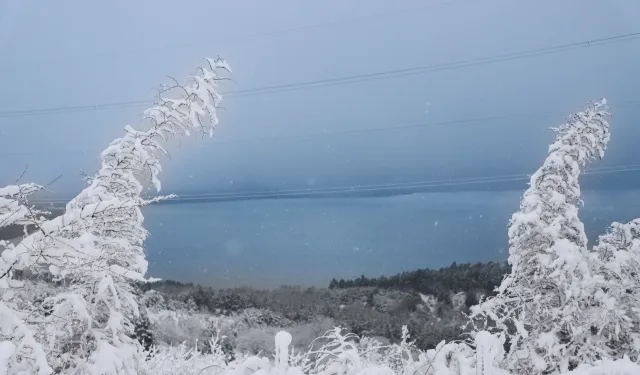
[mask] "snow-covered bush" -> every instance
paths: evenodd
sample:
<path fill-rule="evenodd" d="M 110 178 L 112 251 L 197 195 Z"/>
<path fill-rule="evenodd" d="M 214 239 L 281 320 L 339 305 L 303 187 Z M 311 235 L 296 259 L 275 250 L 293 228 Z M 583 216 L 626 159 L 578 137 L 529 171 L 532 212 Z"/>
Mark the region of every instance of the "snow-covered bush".
<path fill-rule="evenodd" d="M 15 279 L 14 274 L 18 271 L 27 269 L 34 265 L 30 260 L 30 256 L 38 256 L 20 250 L 12 243 L 5 241 L 0 242 L 0 374 L 29 373 L 44 375 L 52 372 L 47 360 L 47 354 L 42 345 L 42 338 L 39 331 L 41 320 L 39 315 L 34 313 L 33 305 L 15 292 L 15 288 L 22 287 L 24 282 Z M 42 214 L 27 204 L 27 196 L 42 189 L 42 186 L 34 184 L 10 185 L 0 189 L 0 228 L 12 225 L 23 225 L 26 233 L 27 226 L 39 226 L 45 220 L 37 215 Z"/>
<path fill-rule="evenodd" d="M 164 296 L 160 292 L 153 290 L 151 290 L 144 293 L 141 298 L 140 301 L 141 304 L 148 308 L 157 310 L 166 309 L 172 310 L 174 309 L 169 309 L 166 303 Z"/>
<path fill-rule="evenodd" d="M 251 308 L 245 309 L 238 313 L 233 315 L 237 320 L 245 324 L 248 328 L 255 327 L 285 327 L 294 325 L 294 322 L 286 318 L 281 315 L 269 310 Z"/>
<path fill-rule="evenodd" d="M 581 202 L 578 179 L 582 167 L 592 159 L 603 156 L 609 137 L 608 113 L 605 100 L 590 104 L 584 111 L 570 116 L 568 122 L 555 129 L 557 135 L 541 168 L 532 175 L 529 189 L 524 193 L 519 211 L 514 214 L 509 225 L 509 262 L 512 268 L 511 274 L 506 277 L 498 289 L 498 295 L 485 301 L 473 309 L 473 317 L 482 317 L 495 324 L 495 329 L 508 337 L 510 347 L 504 366 L 520 374 L 538 374 L 565 371 L 580 363 L 590 363 L 607 356 L 605 347 L 597 335 L 593 334 L 591 324 L 592 290 L 593 282 L 584 227 L 578 216 L 578 206 Z"/>
<path fill-rule="evenodd" d="M 393 345 L 385 345 L 377 341 L 366 338 L 359 338 L 351 334 L 344 334 L 340 328 L 335 328 L 317 339 L 321 344 L 311 346 L 308 351 L 296 351 L 290 347 L 294 339 L 288 332 L 279 332 L 272 336 L 273 345 L 276 349 L 272 355 L 252 356 L 229 360 L 220 348 L 220 341 L 215 338 L 210 342 L 214 349 L 211 354 L 203 354 L 196 349 L 183 346 L 171 347 L 163 346 L 155 348 L 149 355 L 147 370 L 141 374 L 150 375 L 198 375 L 202 374 L 233 375 L 418 375 L 520 375 L 520 372 L 509 372 L 499 367 L 504 354 L 503 339 L 484 331 L 478 332 L 472 346 L 462 343 L 441 343 L 434 349 L 423 352 L 415 348 L 409 340 L 408 332 L 403 329 L 403 342 Z M 593 365 L 583 364 L 571 372 L 564 372 L 560 375 L 633 375 L 640 373 L 640 366 L 626 359 L 619 360 L 605 360 Z"/>
<path fill-rule="evenodd" d="M 24 203 L 28 194 L 41 189 L 39 185 L 29 184 L 0 188 L 0 225 L 18 224 L 34 226 L 38 229 L 16 245 L 4 244 L 0 263 L 1 327 L 0 343 L 9 355 L 3 355 L 2 367 L 9 374 L 29 372 L 47 374 L 54 370 L 58 373 L 91 374 L 135 374 L 145 365 L 140 345 L 133 337 L 133 320 L 138 314 L 138 306 L 132 283 L 145 281 L 147 266 L 143 245 L 147 233 L 143 226 L 141 207 L 165 198 L 144 199 L 142 195 L 148 182 L 159 192 L 161 186 L 158 176 L 162 169 L 159 157 L 168 153 L 159 141 L 197 131 L 212 135 L 217 121 L 216 110 L 221 99 L 218 93 L 219 72 L 228 68 L 224 61 L 207 59 L 207 66 L 199 69 L 185 86 L 177 84 L 162 87 L 156 105 L 145 111 L 146 130 L 138 130 L 126 125 L 124 136 L 113 141 L 101 154 L 101 168 L 95 176 L 88 178 L 88 186 L 68 203 L 62 215 L 48 221 L 36 216 L 37 212 Z M 47 299 L 48 314 L 40 311 L 21 312 L 12 301 L 13 270 L 36 269 L 45 265 L 55 278 L 69 281 L 66 290 Z"/>
<path fill-rule="evenodd" d="M 612 223 L 607 233 L 599 237 L 598 243 L 591 254 L 593 271 L 598 277 L 595 281 L 596 285 L 594 296 L 596 308 L 593 317 L 593 325 L 606 339 L 610 358 L 621 358 L 626 355 L 637 361 L 640 354 L 640 218 L 625 224 L 616 222 Z"/>
<path fill-rule="evenodd" d="M 564 375 L 633 375 L 640 374 L 640 366 L 626 358 L 615 360 L 605 359 L 593 365 L 582 364 L 572 371 L 562 374 Z"/>
<path fill-rule="evenodd" d="M 183 344 L 190 348 L 194 347 L 198 341 L 205 342 L 213 335 L 219 334 L 227 336 L 234 335 L 236 322 L 234 319 L 225 317 L 217 317 L 207 314 L 178 311 L 161 310 L 157 311 L 152 309 L 147 312 L 153 334 L 155 343 L 160 344 L 174 345 Z"/>
<path fill-rule="evenodd" d="M 160 346 L 152 348 L 148 355 L 145 368 L 141 371 L 141 375 L 167 375 L 218 374 L 225 370 L 232 368 L 235 363 L 223 349 L 222 343 L 225 337 L 214 336 L 206 343 L 212 350 L 204 354 L 197 346 L 192 347 L 182 344 L 175 346 Z"/>
<path fill-rule="evenodd" d="M 336 327 L 314 341 L 307 352 L 299 352 L 290 358 L 291 365 L 296 367 L 306 374 L 346 374 L 379 373 L 405 375 L 413 375 L 417 373 L 428 375 L 461 374 L 471 374 L 475 366 L 475 354 L 472 348 L 464 343 L 448 343 L 442 342 L 434 349 L 422 352 L 411 342 L 407 328 L 403 326 L 401 342 L 397 344 L 385 345 L 378 341 L 364 338 L 360 338 L 352 334 L 345 334 L 340 327 Z M 496 363 L 500 358 L 493 358 L 502 354 L 498 352 L 495 356 L 490 358 L 490 363 Z M 494 354 L 494 350 L 488 354 Z"/>
<path fill-rule="evenodd" d="M 264 355 L 269 355 L 275 353 L 275 348 L 273 338 L 276 333 L 284 329 L 292 334 L 293 340 L 290 345 L 295 350 L 302 350 L 307 348 L 309 343 L 335 326 L 333 320 L 326 318 L 306 323 L 294 324 L 278 327 L 274 327 L 265 325 L 248 327 L 237 331 L 237 336 L 232 340 L 235 344 L 236 351 L 247 354 L 254 355 L 260 353 Z"/>

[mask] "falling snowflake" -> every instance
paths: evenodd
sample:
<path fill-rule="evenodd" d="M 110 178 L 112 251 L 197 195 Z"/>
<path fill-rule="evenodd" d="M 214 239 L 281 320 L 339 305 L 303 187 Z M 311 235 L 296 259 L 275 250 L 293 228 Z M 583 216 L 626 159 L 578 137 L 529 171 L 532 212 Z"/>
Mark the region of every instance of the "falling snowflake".
<path fill-rule="evenodd" d="M 430 102 L 426 102 L 425 104 L 427 107 L 431 106 L 431 103 Z M 429 112 L 428 108 L 426 111 L 425 109 L 425 113 L 429 113 Z"/>

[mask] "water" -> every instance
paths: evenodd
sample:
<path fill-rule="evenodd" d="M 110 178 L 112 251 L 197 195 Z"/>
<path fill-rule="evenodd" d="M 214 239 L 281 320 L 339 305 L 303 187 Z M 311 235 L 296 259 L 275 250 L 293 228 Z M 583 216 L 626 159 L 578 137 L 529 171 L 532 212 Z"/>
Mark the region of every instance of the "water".
<path fill-rule="evenodd" d="M 374 276 L 430 267 L 440 267 L 455 262 L 472 262 L 505 259 L 508 253 L 506 227 L 511 214 L 518 208 L 521 191 L 497 191 L 489 192 L 427 193 L 404 196 L 373 198 L 256 200 L 244 201 L 157 205 L 145 208 L 146 226 L 151 235 L 147 242 L 151 276 L 221 287 L 244 285 L 271 287 L 286 284 L 326 286 L 331 278 L 349 278 L 361 275 Z M 590 239 L 596 238 L 612 220 L 626 221 L 640 216 L 640 190 L 591 192 L 584 193 L 585 205 L 580 212 Z"/>

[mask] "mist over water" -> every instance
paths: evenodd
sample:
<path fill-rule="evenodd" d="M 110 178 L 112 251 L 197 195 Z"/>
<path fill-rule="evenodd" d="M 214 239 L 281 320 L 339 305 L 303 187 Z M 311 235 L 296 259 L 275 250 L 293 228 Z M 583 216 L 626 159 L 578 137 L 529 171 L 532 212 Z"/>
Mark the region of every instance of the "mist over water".
<path fill-rule="evenodd" d="M 421 268 L 442 267 L 454 262 L 473 262 L 506 259 L 508 252 L 506 227 L 511 214 L 518 209 L 521 191 L 488 191 L 481 192 L 427 193 L 393 197 L 333 199 L 283 199 L 163 205 L 156 205 L 145 208 L 146 226 L 151 234 L 146 243 L 150 265 L 151 276 L 221 287 L 248 285 L 259 287 L 272 287 L 284 284 L 299 284 L 313 286 L 326 286 L 331 278 L 386 275 Z M 615 220 L 627 221 L 640 216 L 640 191 L 636 190 L 618 191 L 592 191 L 583 193 L 585 204 L 579 211 L 591 243 Z"/>

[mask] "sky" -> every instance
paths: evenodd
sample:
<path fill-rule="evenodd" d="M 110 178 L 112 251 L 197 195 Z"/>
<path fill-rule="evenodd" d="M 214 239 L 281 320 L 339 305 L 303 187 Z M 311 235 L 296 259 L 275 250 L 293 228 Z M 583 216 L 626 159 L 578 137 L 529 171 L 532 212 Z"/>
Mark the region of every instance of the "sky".
<path fill-rule="evenodd" d="M 32 110 L 152 100 L 156 88 L 171 76 L 183 80 L 207 57 L 223 56 L 233 69 L 233 82 L 226 83 L 223 92 L 250 89 L 476 59 L 640 32 L 640 3 L 635 0 L 436 0 L 432 1 L 330 0 L 312 2 L 288 0 L 204 1 L 67 1 L 61 2 L 0 0 L 0 184 L 12 183 L 28 165 L 25 180 L 46 183 L 62 175 L 49 189 L 58 197 L 72 196 L 82 188 L 82 173 L 92 174 L 98 169 L 98 153 L 129 124 L 138 126 L 144 106 L 32 115 Z M 640 118 L 640 38 L 544 55 L 405 76 L 247 96 L 226 96 L 215 139 L 178 139 L 167 145 L 173 157 L 164 164 L 163 191 L 170 193 L 197 193 L 239 189 L 261 190 L 391 183 L 531 173 L 541 163 L 553 136 L 547 128 L 561 124 L 564 117 L 594 99 L 606 96 L 613 112 L 610 150 L 597 167 L 640 165 L 637 149 L 640 131 L 635 118 Z M 629 173 L 607 174 L 605 178 L 625 184 Z M 461 122 L 455 121 L 491 117 L 485 121 Z M 29 117 L 10 112 L 31 110 Z"/>

